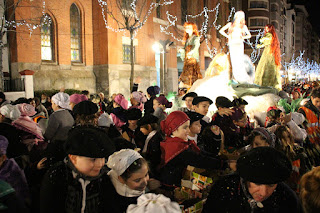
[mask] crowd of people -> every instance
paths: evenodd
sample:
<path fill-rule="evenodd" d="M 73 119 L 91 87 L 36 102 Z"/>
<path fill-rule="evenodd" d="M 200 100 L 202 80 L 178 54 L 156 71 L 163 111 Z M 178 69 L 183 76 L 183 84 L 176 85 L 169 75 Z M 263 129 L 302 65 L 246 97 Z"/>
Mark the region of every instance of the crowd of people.
<path fill-rule="evenodd" d="M 79 94 L 68 95 L 62 91 L 49 98 L 46 94 L 32 99 L 20 98 L 12 102 L 6 99 L 5 94 L 0 91 L 0 212 L 87 212 L 120 212 L 227 212 L 320 212 L 320 88 L 317 82 L 282 85 L 282 97 L 287 97 L 277 105 L 269 107 L 264 124 L 252 123 L 246 111 L 247 101 L 241 98 L 230 99 L 220 96 L 213 100 L 194 92 L 180 91 L 176 98 L 180 101 L 172 102 L 161 92 L 159 86 L 151 86 L 145 91 L 138 91 L 137 86 L 128 98 L 120 94 L 114 94 L 108 100 L 102 92 L 94 100 L 87 90 Z M 209 117 L 209 106 L 216 104 L 217 110 Z M 174 104 L 180 110 L 169 112 Z M 186 175 L 191 171 L 192 177 L 188 183 Z M 202 176 L 197 180 L 195 175 Z M 202 206 L 197 209 L 199 202 Z"/>

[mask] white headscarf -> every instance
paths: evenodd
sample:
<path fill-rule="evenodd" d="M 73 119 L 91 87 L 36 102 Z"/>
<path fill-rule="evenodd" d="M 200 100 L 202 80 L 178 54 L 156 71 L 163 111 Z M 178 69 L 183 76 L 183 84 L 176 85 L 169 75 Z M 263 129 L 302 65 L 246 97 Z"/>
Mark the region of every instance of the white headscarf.
<path fill-rule="evenodd" d="M 158 195 L 151 193 L 147 193 L 149 194 L 144 194 L 139 197 L 137 201 L 137 204 L 132 204 L 128 206 L 127 213 L 181 213 L 181 210 L 178 203 L 174 202 L 171 202 L 171 200 L 163 195 L 162 194 L 158 194 Z"/>
<path fill-rule="evenodd" d="M 143 158 L 138 152 L 131 149 L 123 149 L 119 151 L 112 154 L 108 159 L 107 166 L 119 176 L 122 175 L 131 164 L 138 159 Z"/>
<path fill-rule="evenodd" d="M 110 125 L 114 124 L 110 115 L 106 113 L 104 113 L 100 115 L 98 119 L 98 126 L 103 127 L 110 127 Z"/>
<path fill-rule="evenodd" d="M 0 109 L 0 114 L 1 114 L 7 118 L 8 118 L 14 121 L 15 120 L 20 117 L 21 114 L 17 106 L 15 105 L 7 104 L 3 106 Z"/>
<path fill-rule="evenodd" d="M 60 92 L 51 97 L 52 102 L 53 102 L 60 107 L 64 109 L 71 109 L 69 104 L 70 102 L 70 98 L 68 94 L 63 92 Z"/>

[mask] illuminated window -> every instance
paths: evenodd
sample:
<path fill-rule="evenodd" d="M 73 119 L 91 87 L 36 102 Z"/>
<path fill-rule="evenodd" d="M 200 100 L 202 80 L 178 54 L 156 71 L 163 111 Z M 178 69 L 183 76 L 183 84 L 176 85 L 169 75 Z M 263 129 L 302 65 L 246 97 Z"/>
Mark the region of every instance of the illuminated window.
<path fill-rule="evenodd" d="M 54 59 L 54 35 L 54 28 L 52 20 L 48 14 L 46 14 L 41 20 L 42 25 L 40 30 L 41 38 L 41 60 L 46 61 L 53 61 Z"/>
<path fill-rule="evenodd" d="M 81 20 L 80 11 L 78 7 L 73 3 L 70 8 L 70 20 L 71 46 L 71 61 L 74 62 L 80 62 L 82 61 L 81 56 Z"/>
<path fill-rule="evenodd" d="M 131 50 L 130 45 L 123 44 L 122 46 L 123 48 L 123 63 L 131 63 L 130 48 Z M 133 47 L 133 57 L 135 63 L 135 47 Z"/>

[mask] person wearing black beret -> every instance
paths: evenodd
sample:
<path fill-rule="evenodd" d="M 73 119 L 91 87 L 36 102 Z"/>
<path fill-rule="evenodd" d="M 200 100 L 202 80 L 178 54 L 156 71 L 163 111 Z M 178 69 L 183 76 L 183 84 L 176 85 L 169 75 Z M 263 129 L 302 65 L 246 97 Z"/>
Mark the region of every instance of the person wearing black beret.
<path fill-rule="evenodd" d="M 158 124 L 158 118 L 153 115 L 149 114 L 144 116 L 138 121 L 138 125 L 140 129 L 140 130 L 146 137 L 146 138 L 143 149 L 141 151 L 142 156 L 149 162 L 150 172 L 151 170 L 151 176 L 157 176 L 157 168 L 160 163 L 161 159 L 161 153 L 160 142 L 163 141 L 164 137 L 161 133 L 160 128 Z"/>
<path fill-rule="evenodd" d="M 87 101 L 82 101 L 75 105 L 72 111 L 75 119 L 75 125 L 90 125 L 97 126 L 98 124 L 98 119 L 100 114 L 98 111 L 99 109 L 97 105 L 91 101 Z"/>
<path fill-rule="evenodd" d="M 278 213 L 283 212 L 298 213 L 302 212 L 302 208 L 296 194 L 283 182 L 289 177 L 292 171 L 291 161 L 282 153 L 271 147 L 258 147 L 251 150 L 247 153 L 239 158 L 237 162 L 237 170 L 236 174 L 226 176 L 216 182 L 210 192 L 207 200 L 202 212 L 206 213 L 214 211 L 217 212 L 226 212 L 233 213 L 240 212 L 245 213 L 258 212 Z"/>
<path fill-rule="evenodd" d="M 193 107 L 192 103 L 194 98 L 198 96 L 197 93 L 193 92 L 190 92 L 186 94 L 182 97 L 183 102 L 184 100 L 185 102 L 186 107 L 183 107 L 179 108 L 179 110 L 185 112 L 185 113 L 190 111 L 194 111 L 193 108 Z"/>
<path fill-rule="evenodd" d="M 108 212 L 110 207 L 102 201 L 107 200 L 108 193 L 114 189 L 107 173 L 106 160 L 115 150 L 114 145 L 103 130 L 90 126 L 77 126 L 69 131 L 65 146 L 67 157 L 49 169 L 43 180 L 40 193 L 40 212 L 46 213 L 61 212 Z"/>
<path fill-rule="evenodd" d="M 121 128 L 122 132 L 122 137 L 128 141 L 136 145 L 137 147 L 141 149 L 143 148 L 146 137 L 140 130 L 137 124 L 139 119 L 142 117 L 142 113 L 140 109 L 136 108 L 131 108 L 126 111 L 126 115 L 127 121 Z"/>
<path fill-rule="evenodd" d="M 204 96 L 198 96 L 193 99 L 192 104 L 195 111 L 196 112 L 203 115 L 204 117 L 202 118 L 200 122 L 202 127 L 201 130 L 201 134 L 206 127 L 211 125 L 210 123 L 210 119 L 207 115 L 210 105 L 214 102 L 212 100 Z"/>
<path fill-rule="evenodd" d="M 201 130 L 201 124 L 200 122 L 201 120 L 204 116 L 202 114 L 195 112 L 189 111 L 191 112 L 186 112 L 186 113 L 190 119 L 190 124 L 189 129 L 190 131 L 188 135 L 188 139 L 191 140 L 196 141 L 194 142 L 198 143 L 198 134 L 200 134 Z"/>
<path fill-rule="evenodd" d="M 233 105 L 233 103 L 227 98 L 223 96 L 218 96 L 216 99 L 215 104 L 217 108 L 217 110 L 212 117 L 212 123 L 220 127 L 221 125 L 222 120 L 227 119 L 229 119 L 229 122 L 231 122 L 230 118 L 227 116 L 229 116 L 234 112 L 232 111 L 234 110 L 230 109 Z"/>

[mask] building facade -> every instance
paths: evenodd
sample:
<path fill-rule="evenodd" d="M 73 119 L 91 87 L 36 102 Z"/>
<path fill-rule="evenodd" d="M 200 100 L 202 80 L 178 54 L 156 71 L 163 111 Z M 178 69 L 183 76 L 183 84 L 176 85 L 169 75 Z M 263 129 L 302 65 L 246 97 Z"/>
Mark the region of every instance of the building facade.
<path fill-rule="evenodd" d="M 10 73 L 13 79 L 20 78 L 19 71 L 27 69 L 35 71 L 34 78 L 34 84 L 35 90 L 44 90 L 65 88 L 69 89 L 88 90 L 92 93 L 103 92 L 107 94 L 122 93 L 127 97 L 130 93 L 129 83 L 130 73 L 130 36 L 128 31 L 114 32 L 111 28 L 115 29 L 119 26 L 111 16 L 103 12 L 98 0 L 54 0 L 46 1 L 44 12 L 42 0 L 23 1 L 16 10 L 15 20 L 32 20 L 41 19 L 43 24 L 46 19 L 51 20 L 31 31 L 25 25 L 18 27 L 15 31 L 8 34 L 8 38 L 10 50 Z M 170 31 L 181 38 L 186 13 L 194 15 L 200 13 L 204 7 L 213 8 L 220 2 L 219 16 L 222 25 L 224 24 L 229 14 L 230 4 L 222 0 L 201 0 L 197 1 L 191 0 L 179 0 L 170 5 L 163 6 L 153 11 L 143 26 L 139 29 L 133 42 L 134 46 L 135 76 L 140 78 L 139 90 L 145 91 L 150 85 L 160 84 L 159 79 L 161 70 L 165 75 L 161 81 L 165 81 L 166 91 L 178 91 L 178 69 L 182 63 L 177 56 L 177 51 L 182 44 L 160 30 L 160 25 L 164 26 L 169 23 L 167 12 L 176 16 L 178 26 Z M 154 43 L 161 40 L 169 40 L 172 45 L 167 48 L 165 69 L 163 69 L 163 59 L 159 58 L 159 52 L 155 52 L 152 48 Z M 200 47 L 200 67 L 203 72 L 208 64 L 209 55 L 204 41 Z M 222 45 L 217 40 L 218 36 L 215 29 L 211 28 L 209 33 L 211 45 L 218 48 Z M 122 14 L 123 10 L 113 13 L 119 18 Z M 124 4 L 125 0 L 112 0 L 112 4 L 118 1 Z M 149 5 L 154 1 L 149 0 Z M 16 3 L 19 0 L 11 0 Z M 130 15 L 130 11 L 125 12 Z"/>

